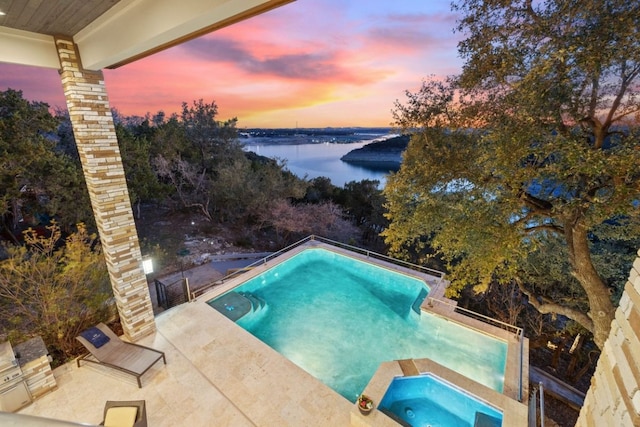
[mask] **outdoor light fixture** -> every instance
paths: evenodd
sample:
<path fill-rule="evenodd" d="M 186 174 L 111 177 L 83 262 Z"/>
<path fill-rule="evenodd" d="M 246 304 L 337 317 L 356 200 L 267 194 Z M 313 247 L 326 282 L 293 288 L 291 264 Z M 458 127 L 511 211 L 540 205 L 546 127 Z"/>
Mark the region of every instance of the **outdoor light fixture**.
<path fill-rule="evenodd" d="M 144 260 L 143 258 L 142 264 L 143 270 L 146 276 L 147 275 L 153 273 L 153 263 L 151 258 L 145 258 Z"/>

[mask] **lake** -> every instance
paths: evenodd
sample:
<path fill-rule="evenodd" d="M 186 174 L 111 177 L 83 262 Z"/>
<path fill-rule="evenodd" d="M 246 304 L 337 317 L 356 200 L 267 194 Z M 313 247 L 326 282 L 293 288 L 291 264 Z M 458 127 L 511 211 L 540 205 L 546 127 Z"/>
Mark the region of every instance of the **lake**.
<path fill-rule="evenodd" d="M 376 139 L 369 139 L 351 143 L 337 143 L 327 142 L 311 143 L 281 144 L 270 143 L 270 138 L 259 138 L 249 137 L 241 140 L 244 145 L 244 149 L 266 157 L 286 160 L 286 168 L 300 178 L 311 179 L 322 176 L 330 178 L 334 186 L 343 187 L 347 182 L 367 179 L 380 181 L 380 187 L 384 187 L 389 170 L 383 170 L 355 165 L 341 161 L 340 158 L 351 150 L 360 148 Z"/>

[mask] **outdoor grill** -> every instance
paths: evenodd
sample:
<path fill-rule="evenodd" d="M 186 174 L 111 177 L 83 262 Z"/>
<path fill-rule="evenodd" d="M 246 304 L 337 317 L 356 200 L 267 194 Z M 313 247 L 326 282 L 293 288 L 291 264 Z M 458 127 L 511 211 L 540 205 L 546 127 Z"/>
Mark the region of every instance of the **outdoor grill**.
<path fill-rule="evenodd" d="M 32 399 L 28 389 L 21 369 L 16 358 L 10 342 L 0 343 L 0 411 L 13 412 L 30 403 Z"/>

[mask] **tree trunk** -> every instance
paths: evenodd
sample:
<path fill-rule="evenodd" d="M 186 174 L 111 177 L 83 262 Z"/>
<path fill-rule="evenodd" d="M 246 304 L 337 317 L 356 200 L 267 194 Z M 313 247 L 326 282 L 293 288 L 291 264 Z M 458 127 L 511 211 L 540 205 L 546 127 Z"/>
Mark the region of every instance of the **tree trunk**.
<path fill-rule="evenodd" d="M 569 249 L 573 274 L 579 282 L 587 294 L 589 305 L 588 315 L 593 323 L 593 328 L 594 342 L 601 350 L 609 334 L 611 324 L 615 314 L 615 308 L 612 303 L 609 290 L 592 263 L 590 252 L 587 228 L 579 219 L 565 226 L 565 235 Z"/>

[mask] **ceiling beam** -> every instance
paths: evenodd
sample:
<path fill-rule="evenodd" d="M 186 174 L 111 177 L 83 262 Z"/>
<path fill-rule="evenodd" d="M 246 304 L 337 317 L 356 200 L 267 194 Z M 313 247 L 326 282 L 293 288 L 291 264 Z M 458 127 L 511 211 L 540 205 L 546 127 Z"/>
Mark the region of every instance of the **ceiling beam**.
<path fill-rule="evenodd" d="M 105 68 L 115 68 L 223 27 L 259 14 L 292 1 L 288 0 L 180 0 L 123 0 L 75 35 L 74 40 L 78 47 L 84 69 L 97 70 Z"/>
<path fill-rule="evenodd" d="M 0 26 L 0 62 L 10 63 L 40 67 L 59 69 L 60 65 L 53 37 L 51 36 Z"/>
<path fill-rule="evenodd" d="M 266 12 L 295 0 L 121 0 L 76 34 L 59 34 L 65 37 L 72 37 L 78 49 L 83 68 L 87 70 L 100 70 L 106 68 L 115 68 L 232 24 Z M 60 66 L 53 35 L 48 35 L 6 27 L 0 25 L 0 62 L 59 69 Z"/>

